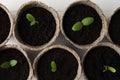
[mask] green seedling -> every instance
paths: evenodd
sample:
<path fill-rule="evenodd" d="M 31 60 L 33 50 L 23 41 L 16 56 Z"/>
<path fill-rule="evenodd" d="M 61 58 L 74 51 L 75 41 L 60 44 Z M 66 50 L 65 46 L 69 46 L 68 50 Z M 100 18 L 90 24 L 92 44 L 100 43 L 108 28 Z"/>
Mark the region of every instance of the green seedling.
<path fill-rule="evenodd" d="M 103 72 L 109 71 L 113 73 L 116 73 L 116 69 L 114 67 L 108 66 L 104 66 L 104 68 Z"/>
<path fill-rule="evenodd" d="M 11 61 L 7 61 L 1 64 L 0 67 L 4 69 L 7 69 L 13 67 L 17 65 L 17 60 L 9 60 Z"/>
<path fill-rule="evenodd" d="M 37 23 L 38 25 L 38 21 L 36 21 L 35 17 L 31 14 L 29 13 L 25 15 L 27 16 L 26 17 L 28 21 L 29 21 L 31 26 L 35 25 Z"/>
<path fill-rule="evenodd" d="M 51 70 L 52 72 L 56 72 L 57 68 L 57 66 L 55 62 L 56 61 L 51 61 Z"/>
<path fill-rule="evenodd" d="M 94 18 L 92 17 L 87 17 L 83 19 L 81 20 L 83 21 L 79 21 L 75 23 L 72 27 L 73 32 L 74 31 L 78 31 L 81 30 L 84 25 L 85 27 L 90 25 L 94 22 Z"/>

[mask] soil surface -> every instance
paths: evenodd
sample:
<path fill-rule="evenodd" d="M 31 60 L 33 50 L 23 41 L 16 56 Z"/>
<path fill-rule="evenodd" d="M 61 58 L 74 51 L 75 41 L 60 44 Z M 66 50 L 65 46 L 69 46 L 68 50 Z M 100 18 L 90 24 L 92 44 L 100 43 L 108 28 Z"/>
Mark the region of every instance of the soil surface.
<path fill-rule="evenodd" d="M 89 80 L 120 80 L 120 57 L 118 53 L 114 50 L 112 48 L 103 46 L 99 46 L 99 47 L 94 48 L 88 52 L 85 58 L 83 63 L 84 69 L 84 71 L 88 79 Z M 116 73 L 113 73 L 110 71 L 103 72 L 105 64 L 107 66 L 115 67 L 114 68 L 116 69 Z"/>
<path fill-rule="evenodd" d="M 69 8 L 68 9 L 65 14 L 63 19 L 63 23 L 62 23 L 64 31 L 67 37 L 72 41 L 77 44 L 81 45 L 85 45 L 93 43 L 100 35 L 100 34 L 102 27 L 102 21 L 100 17 L 94 8 L 91 7 L 83 4 L 77 4 L 75 5 L 74 5 Z M 83 18 L 87 18 L 85 17 L 93 17 L 94 19 L 94 23 L 93 23 L 89 26 L 85 27 L 85 26 L 80 30 L 78 31 L 74 31 L 73 32 L 72 27 L 76 22 L 81 21 L 82 21 Z"/>
<path fill-rule="evenodd" d="M 0 43 L 4 42 L 8 36 L 10 31 L 10 25 L 11 27 L 10 19 L 8 15 L 5 10 L 0 7 Z"/>
<path fill-rule="evenodd" d="M 75 57 L 69 52 L 63 49 L 57 48 L 53 48 L 55 49 L 52 49 L 48 51 L 43 55 L 42 56 L 38 61 L 37 67 L 37 71 L 39 79 L 40 80 L 74 80 L 75 76 L 76 78 L 78 67 L 78 63 Z M 57 70 L 56 72 L 52 72 L 51 69 L 51 61 L 55 61 L 55 62 L 57 66 Z"/>
<path fill-rule="evenodd" d="M 0 50 L 0 64 L 5 63 L 3 62 L 9 61 L 14 59 L 18 61 L 16 62 L 18 62 L 16 66 L 6 69 L 0 68 L 0 80 L 27 80 L 27 79 L 29 75 L 29 65 L 26 58 L 25 57 L 21 52 L 15 49 L 11 48 L 8 49 Z"/>
<path fill-rule="evenodd" d="M 21 12 L 18 19 L 17 23 L 16 27 L 17 25 L 17 28 L 18 34 L 20 38 L 23 42 L 23 43 L 28 44 L 34 46 L 39 46 L 49 42 L 52 38 L 54 35 L 56 28 L 56 23 L 54 18 L 52 14 L 47 10 L 43 8 L 39 7 L 30 7 L 22 11 Z M 34 16 L 36 20 L 37 22 L 38 20 L 38 24 L 36 23 L 35 25 L 31 26 L 29 21 L 27 20 L 26 15 L 28 13 L 32 14 L 32 16 Z"/>
<path fill-rule="evenodd" d="M 118 10 L 111 18 L 111 20 L 109 26 L 109 34 L 112 40 L 115 44 L 120 45 L 120 36 L 119 38 L 120 30 L 120 10 Z"/>

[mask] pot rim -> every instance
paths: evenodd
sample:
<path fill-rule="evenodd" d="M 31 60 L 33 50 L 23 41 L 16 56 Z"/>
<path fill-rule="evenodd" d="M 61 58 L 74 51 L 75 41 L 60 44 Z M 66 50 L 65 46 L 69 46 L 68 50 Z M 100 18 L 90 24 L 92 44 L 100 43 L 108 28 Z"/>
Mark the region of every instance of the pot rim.
<path fill-rule="evenodd" d="M 62 16 L 62 18 L 60 26 L 61 31 L 64 36 L 71 44 L 80 49 L 87 49 L 91 46 L 95 45 L 101 41 L 102 41 L 102 39 L 106 36 L 107 32 L 107 20 L 101 9 L 94 3 L 89 0 L 81 0 L 83 1 L 77 0 L 79 1 L 76 1 L 70 4 L 65 10 Z M 90 44 L 82 45 L 77 44 L 70 40 L 64 32 L 62 22 L 63 24 L 63 19 L 66 12 L 71 6 L 76 5 L 77 4 L 82 4 L 87 5 L 91 7 L 96 10 L 100 17 L 102 21 L 102 27 L 100 35 L 94 42 Z"/>
<path fill-rule="evenodd" d="M 107 33 L 107 38 L 110 42 L 115 44 L 111 37 L 110 38 L 109 29 L 109 25 L 111 21 L 111 19 L 116 13 L 116 12 L 120 10 L 120 7 L 119 7 L 112 13 L 111 17 L 108 18 L 108 22 Z M 120 45 L 116 44 L 119 48 L 120 46 Z"/>
<path fill-rule="evenodd" d="M 29 75 L 27 79 L 28 80 L 32 80 L 33 75 L 33 71 L 30 59 L 29 59 L 27 54 L 23 49 L 16 45 L 11 44 L 7 44 L 9 45 L 6 45 L 2 47 L 1 46 L 1 50 L 3 50 L 11 48 L 16 49 L 22 53 L 20 54 L 24 54 L 23 55 L 26 59 L 29 65 Z"/>
<path fill-rule="evenodd" d="M 72 49 L 69 48 L 69 47 L 62 45 L 58 45 L 60 44 L 56 45 L 53 45 L 45 49 L 40 52 L 39 53 L 35 59 L 33 63 L 33 67 L 34 73 L 36 78 L 39 78 L 37 76 L 37 72 L 36 68 L 38 61 L 42 56 L 43 55 L 48 51 L 54 48 L 60 48 L 66 50 L 72 54 L 73 54 L 73 55 L 76 59 L 78 63 L 78 67 L 77 74 L 74 80 L 79 80 L 82 72 L 81 67 L 82 69 L 81 65 L 81 61 L 80 58 L 76 52 Z"/>
<path fill-rule="evenodd" d="M 82 74 L 85 80 L 88 80 L 84 72 L 84 68 L 83 63 L 86 56 L 89 51 L 99 46 L 104 46 L 109 47 L 113 49 L 120 55 L 120 51 L 118 46 L 112 43 L 108 42 L 104 42 L 100 43 L 90 47 L 85 53 L 82 58 L 82 62 L 83 72 Z"/>
<path fill-rule="evenodd" d="M 20 39 L 20 38 L 17 33 L 16 29 L 17 25 L 17 22 L 18 20 L 16 20 L 16 24 L 15 24 L 13 32 L 13 36 L 18 44 L 26 49 L 32 50 L 36 51 L 41 50 L 44 48 L 48 47 L 49 46 L 56 40 L 58 36 L 60 31 L 59 26 L 60 22 L 59 24 L 60 21 L 57 11 L 51 7 L 50 7 L 43 3 L 39 1 L 29 1 L 29 2 L 22 4 L 18 11 L 17 12 L 17 19 L 18 19 L 20 14 L 21 14 L 21 10 L 22 12 L 25 8 L 26 10 L 26 7 L 28 7 L 32 5 L 34 6 L 41 7 L 47 10 L 51 13 L 52 13 L 53 16 L 56 22 L 56 29 L 54 34 L 50 41 L 42 45 L 38 46 L 34 46 L 27 44 L 23 44 L 25 43 L 21 40 Z"/>
<path fill-rule="evenodd" d="M 8 41 L 11 37 L 13 33 L 13 27 L 15 23 L 15 21 L 12 15 L 8 9 L 7 8 L 7 7 L 0 3 L 0 7 L 6 12 L 8 16 L 10 21 L 10 25 L 8 26 L 10 26 L 10 30 L 8 35 L 6 39 L 0 44 L 0 47 L 4 46 Z"/>

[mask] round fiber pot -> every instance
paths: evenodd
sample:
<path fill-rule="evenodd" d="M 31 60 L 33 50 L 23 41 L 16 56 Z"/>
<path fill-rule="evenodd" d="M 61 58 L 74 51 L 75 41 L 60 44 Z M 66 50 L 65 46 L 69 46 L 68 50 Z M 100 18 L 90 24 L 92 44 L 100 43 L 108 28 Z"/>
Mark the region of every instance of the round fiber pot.
<path fill-rule="evenodd" d="M 47 80 L 80 80 L 81 72 L 81 65 L 80 58 L 77 53 L 73 50 L 65 46 L 61 45 L 54 45 L 45 49 L 41 52 L 38 55 L 35 59 L 34 62 L 33 67 L 35 75 L 35 76 L 37 79 L 38 80 L 44 80 L 42 79 Z"/>
<path fill-rule="evenodd" d="M 94 45 L 101 41 L 104 37 L 106 33 L 107 29 L 106 30 L 107 26 L 107 22 L 105 17 L 103 13 L 99 7 L 94 3 L 88 0 L 83 0 L 81 1 L 77 1 L 71 4 L 68 7 L 65 11 L 62 17 L 61 28 L 61 30 L 66 39 L 71 43 L 78 48 L 83 49 L 88 49 L 89 47 Z M 88 26 L 88 22 L 86 25 L 86 21 L 85 18 L 89 18 L 87 17 L 92 18 L 92 20 L 91 25 L 90 22 Z M 76 28 L 79 28 L 75 31 L 73 28 L 73 27 L 77 22 L 81 22 L 77 24 L 80 25 Z M 91 21 L 91 20 L 86 19 L 89 21 Z M 82 26 L 82 27 L 79 26 L 83 25 Z"/>
<path fill-rule="evenodd" d="M 120 71 L 120 49 L 115 45 L 111 43 L 101 43 L 97 45 L 92 47 L 86 51 L 85 56 L 84 54 L 82 62 L 84 75 L 85 80 L 120 80 L 120 75 L 119 77 Z"/>
<path fill-rule="evenodd" d="M 18 11 L 16 23 L 14 29 L 14 34 L 13 32 L 15 39 L 16 39 L 18 44 L 26 49 L 33 50 L 37 51 L 42 49 L 52 44 L 58 36 L 59 32 L 59 18 L 57 13 L 53 8 L 49 7 L 43 3 L 42 3 L 38 1 L 31 1 L 27 3 L 22 5 Z"/>
<path fill-rule="evenodd" d="M 14 20 L 10 12 L 4 5 L 0 4 L 0 47 L 4 46 L 8 41 L 9 40 L 11 36 L 14 23 Z"/>
<path fill-rule="evenodd" d="M 120 20 L 119 22 L 120 18 L 120 8 L 118 8 L 114 13 L 109 20 L 108 24 L 109 22 L 108 33 L 107 38 L 112 42 L 119 46 L 120 46 L 120 37 L 118 36 L 120 33 L 120 24 L 119 26 Z"/>
<path fill-rule="evenodd" d="M 5 80 L 32 80 L 33 72 L 31 64 L 29 59 L 25 51 L 19 47 L 15 45 L 7 45 L 0 48 L 0 79 Z M 11 66 L 10 64 L 12 60 L 16 60 L 17 62 L 15 65 L 15 61 L 14 63 L 13 61 Z"/>

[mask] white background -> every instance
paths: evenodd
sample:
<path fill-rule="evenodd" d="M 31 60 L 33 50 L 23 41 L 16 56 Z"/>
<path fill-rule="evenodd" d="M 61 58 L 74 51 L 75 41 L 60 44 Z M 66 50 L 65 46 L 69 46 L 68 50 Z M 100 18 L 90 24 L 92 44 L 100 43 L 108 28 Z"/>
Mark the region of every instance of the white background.
<path fill-rule="evenodd" d="M 109 18 L 118 7 L 120 7 L 120 0 L 90 0 L 92 1 L 98 5 L 102 10 L 106 17 Z M 37 0 L 47 4 L 48 5 L 52 7 L 57 10 L 60 16 L 62 15 L 62 13 L 67 6 L 71 3 L 77 0 Z M 10 11 L 14 17 L 15 19 L 16 13 L 17 11 L 22 4 L 26 2 L 30 1 L 32 0 L 0 0 L 0 3 L 4 4 Z M 58 44 L 60 43 L 68 46 L 72 48 L 77 51 L 81 58 L 82 58 L 82 56 L 84 53 L 84 51 L 78 49 L 72 46 L 69 42 L 65 40 L 63 36 L 60 34 L 59 38 L 56 40 L 54 44 Z M 37 54 L 33 52 L 33 53 L 29 55 L 32 61 Z M 11 38 L 9 42 L 6 44 L 16 44 L 13 38 Z M 31 55 L 34 56 L 34 57 L 31 57 Z M 35 78 L 32 80 L 36 80 Z M 82 77 L 81 80 L 83 80 Z"/>
<path fill-rule="evenodd" d="M 106 16 L 110 16 L 116 8 L 120 7 L 120 0 L 90 0 L 92 1 L 99 5 L 100 7 L 100 9 L 101 7 L 104 12 Z M 43 2 L 50 6 L 54 8 L 58 11 L 63 11 L 65 8 L 66 7 L 72 2 L 77 1 L 75 0 L 37 0 Z M 10 11 L 14 11 L 19 10 L 17 9 L 21 6 L 20 5 L 26 2 L 30 1 L 32 0 L 0 0 L 0 3 L 4 4 L 6 7 L 7 5 L 7 7 Z"/>

